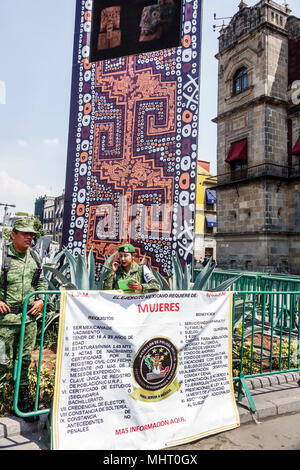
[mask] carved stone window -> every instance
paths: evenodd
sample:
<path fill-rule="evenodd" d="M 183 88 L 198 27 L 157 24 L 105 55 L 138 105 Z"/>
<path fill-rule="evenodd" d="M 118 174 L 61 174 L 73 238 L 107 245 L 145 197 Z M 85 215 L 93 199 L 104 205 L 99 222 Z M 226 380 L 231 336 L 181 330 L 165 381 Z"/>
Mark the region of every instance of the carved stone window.
<path fill-rule="evenodd" d="M 235 95 L 240 93 L 247 89 L 248 85 L 248 72 L 246 67 L 243 67 L 238 70 L 234 76 L 233 83 L 233 94 Z"/>
<path fill-rule="evenodd" d="M 239 180 L 242 179 L 247 178 L 248 172 L 248 168 L 247 161 L 240 160 L 236 160 L 230 163 L 231 177 L 231 181 Z"/>

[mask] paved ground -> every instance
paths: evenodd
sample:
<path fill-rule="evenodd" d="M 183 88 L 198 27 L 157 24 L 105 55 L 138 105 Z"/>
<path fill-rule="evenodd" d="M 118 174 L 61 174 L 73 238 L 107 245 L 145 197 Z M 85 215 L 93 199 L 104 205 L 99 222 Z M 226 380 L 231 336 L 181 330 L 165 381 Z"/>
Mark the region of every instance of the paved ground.
<path fill-rule="evenodd" d="M 49 447 L 46 437 L 45 426 L 46 416 L 42 415 L 37 423 L 27 423 L 22 419 L 14 416 L 9 418 L 0 418 L 0 450 L 47 450 Z"/>
<path fill-rule="evenodd" d="M 244 398 L 242 404 L 238 405 L 241 423 L 239 428 L 200 440 L 196 442 L 172 448 L 175 450 L 188 450 L 192 451 L 209 450 L 300 450 L 300 397 L 299 374 L 289 374 L 249 380 L 248 385 L 256 407 L 254 415 L 249 409 L 248 401 Z M 25 423 L 21 418 L 0 418 L 0 450 L 46 450 L 50 447 L 45 439 L 44 425 L 46 416 L 42 415 L 39 422 L 34 424 Z"/>
<path fill-rule="evenodd" d="M 38 440 L 37 436 L 31 435 L 23 436 L 19 435 L 15 435 L 7 438 L 0 438 L 0 451 L 5 450 L 46 450 L 49 448 L 44 441 Z"/>
<path fill-rule="evenodd" d="M 168 451 L 185 450 L 189 450 L 190 453 L 208 450 L 273 450 L 300 450 L 300 413 L 295 414 L 283 415 L 273 418 L 268 418 L 259 424 L 253 422 L 243 425 L 239 428 L 200 440 L 196 442 L 168 449 Z M 33 435 L 25 436 L 16 435 L 9 438 L 0 438 L 0 450 L 47 450 L 48 448 L 44 441 L 36 439 Z"/>
<path fill-rule="evenodd" d="M 274 418 L 268 418 L 257 424 L 253 421 L 252 423 L 241 425 L 241 427 L 236 429 L 205 438 L 196 442 L 174 448 L 173 449 L 194 451 L 213 450 L 300 450 L 300 413 L 295 414 L 277 416 Z"/>

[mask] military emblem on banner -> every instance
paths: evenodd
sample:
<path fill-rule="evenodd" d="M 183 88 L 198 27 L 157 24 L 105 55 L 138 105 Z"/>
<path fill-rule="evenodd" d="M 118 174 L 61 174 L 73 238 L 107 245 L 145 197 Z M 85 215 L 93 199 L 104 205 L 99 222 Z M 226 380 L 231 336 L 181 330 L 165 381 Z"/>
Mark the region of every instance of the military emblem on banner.
<path fill-rule="evenodd" d="M 149 340 L 143 344 L 136 354 L 132 362 L 132 371 L 135 382 L 140 387 L 133 387 L 133 391 L 130 396 L 135 399 L 147 402 L 153 402 L 162 400 L 168 397 L 179 389 L 181 385 L 177 380 L 176 375 L 178 367 L 178 351 L 175 345 L 168 339 L 164 337 L 157 337 Z"/>

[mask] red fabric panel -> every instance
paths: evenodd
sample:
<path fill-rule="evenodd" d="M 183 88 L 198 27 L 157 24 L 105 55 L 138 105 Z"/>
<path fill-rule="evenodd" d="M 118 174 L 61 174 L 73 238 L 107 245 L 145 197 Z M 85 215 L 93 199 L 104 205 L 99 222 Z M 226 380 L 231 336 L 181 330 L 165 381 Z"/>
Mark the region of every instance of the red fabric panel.
<path fill-rule="evenodd" d="M 228 153 L 228 155 L 225 162 L 229 163 L 233 161 L 238 159 L 243 160 L 247 160 L 247 138 L 243 140 L 239 141 L 232 144 Z"/>
<path fill-rule="evenodd" d="M 299 155 L 300 157 L 300 135 L 292 151 L 293 156 L 294 155 Z"/>

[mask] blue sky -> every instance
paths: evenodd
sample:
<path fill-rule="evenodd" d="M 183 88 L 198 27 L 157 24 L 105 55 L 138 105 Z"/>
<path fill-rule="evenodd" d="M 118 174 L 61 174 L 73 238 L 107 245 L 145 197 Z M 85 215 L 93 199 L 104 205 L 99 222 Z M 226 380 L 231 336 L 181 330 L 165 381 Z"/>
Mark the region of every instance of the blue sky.
<path fill-rule="evenodd" d="M 0 0 L 0 143 L 0 203 L 15 204 L 18 211 L 34 212 L 34 198 L 45 194 L 57 196 L 61 193 L 65 183 L 66 163 L 69 117 L 75 11 L 75 0 Z M 204 8 L 202 42 L 201 85 L 200 89 L 199 158 L 211 162 L 212 174 L 216 172 L 216 125 L 210 121 L 217 115 L 217 61 L 214 57 L 218 49 L 218 32 L 213 32 L 213 24 L 222 24 L 214 20 L 214 12 L 218 17 L 234 15 L 241 0 L 204 0 Z M 300 17 L 300 0 L 289 0 L 289 4 L 295 16 Z M 248 0 L 249 7 L 255 5 L 257 0 Z M 5 103 L 3 103 L 3 83 L 5 87 Z M 0 219 L 4 212 L 0 209 Z"/>

